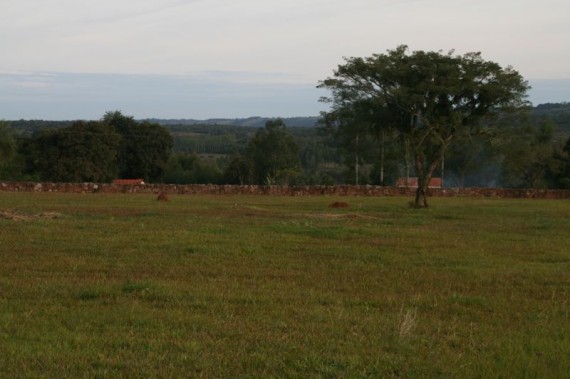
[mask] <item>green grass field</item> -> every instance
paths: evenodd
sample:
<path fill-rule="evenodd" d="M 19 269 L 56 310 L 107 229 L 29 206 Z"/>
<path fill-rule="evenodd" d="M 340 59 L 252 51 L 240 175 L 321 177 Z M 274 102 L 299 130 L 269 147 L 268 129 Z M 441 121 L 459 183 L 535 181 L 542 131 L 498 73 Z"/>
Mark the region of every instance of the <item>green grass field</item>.
<path fill-rule="evenodd" d="M 224 196 L 171 196 L 170 202 L 156 202 L 154 195 L 0 193 L 0 377 L 234 377 L 352 378 L 357 377 L 566 378 L 570 369 L 570 202 L 537 200 L 431 199 L 431 209 L 417 211 L 408 207 L 408 198 Z M 348 201 L 350 208 L 336 210 L 327 206 L 334 201 Z"/>

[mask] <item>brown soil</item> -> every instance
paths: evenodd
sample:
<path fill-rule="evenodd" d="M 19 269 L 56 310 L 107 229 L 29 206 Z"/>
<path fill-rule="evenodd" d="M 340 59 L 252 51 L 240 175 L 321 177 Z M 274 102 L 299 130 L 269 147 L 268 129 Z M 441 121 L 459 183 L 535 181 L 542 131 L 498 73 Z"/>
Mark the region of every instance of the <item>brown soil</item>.
<path fill-rule="evenodd" d="M 331 204 L 330 203 L 329 207 L 334 208 L 347 208 L 349 207 L 348 203 L 342 202 L 335 202 Z"/>
<path fill-rule="evenodd" d="M 157 201 L 169 201 L 169 197 L 168 197 L 167 193 L 160 191 L 162 192 L 159 192 L 157 197 Z"/>

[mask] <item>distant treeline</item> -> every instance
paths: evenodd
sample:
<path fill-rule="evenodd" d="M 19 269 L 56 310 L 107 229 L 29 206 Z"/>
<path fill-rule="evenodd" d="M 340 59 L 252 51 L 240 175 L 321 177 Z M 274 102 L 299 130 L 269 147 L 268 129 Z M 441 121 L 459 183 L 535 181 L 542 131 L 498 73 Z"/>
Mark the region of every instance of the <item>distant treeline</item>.
<path fill-rule="evenodd" d="M 0 125 L 0 180 L 90 181 L 109 181 L 116 177 L 139 176 L 154 182 L 178 183 L 291 184 L 373 184 L 394 185 L 398 177 L 413 176 L 415 172 L 406 164 L 405 149 L 396 135 L 385 135 L 381 144 L 369 135 L 358 135 L 321 125 L 318 117 L 271 119 L 258 117 L 243 119 L 179 120 L 150 119 L 137 121 L 118 112 L 109 112 L 101 120 L 88 122 L 28 120 L 7 121 Z M 456 141 L 446 155 L 444 165 L 436 176 L 444 176 L 444 186 L 570 188 L 570 103 L 540 104 L 525 115 L 492 121 L 493 134 Z M 107 165 L 93 165 L 106 159 Z"/>
<path fill-rule="evenodd" d="M 570 136 L 570 103 L 566 102 L 562 103 L 548 103 L 539 105 L 533 108 L 532 114 L 536 118 L 541 118 L 545 119 L 550 120 L 554 123 L 559 133 L 563 135 Z"/>
<path fill-rule="evenodd" d="M 221 125 L 245 127 L 261 128 L 265 126 L 267 122 L 274 118 L 260 117 L 251 117 L 249 118 L 223 119 L 209 119 L 205 120 L 183 119 L 147 119 L 146 121 L 152 122 L 167 126 L 182 125 Z M 288 127 L 316 127 L 319 121 L 319 117 L 294 117 L 290 118 L 281 118 Z"/>
<path fill-rule="evenodd" d="M 222 118 L 201 120 L 191 119 L 166 119 L 154 118 L 139 120 L 139 122 L 145 121 L 162 125 L 166 127 L 170 130 L 183 131 L 193 131 L 194 127 L 206 133 L 219 133 L 219 129 L 213 128 L 209 130 L 210 127 L 222 127 L 225 131 L 227 126 L 249 127 L 255 129 L 264 127 L 267 121 L 272 120 L 272 118 L 262 117 L 251 117 L 249 118 L 240 118 L 230 119 Z M 556 126 L 558 133 L 570 136 L 570 103 L 565 102 L 561 103 L 546 103 L 535 106 L 531 111 L 532 116 L 538 119 L 544 118 L 552 121 Z M 7 121 L 11 127 L 18 133 L 32 133 L 40 129 L 49 128 L 57 128 L 69 126 L 74 122 L 69 120 L 63 121 L 23 120 Z M 290 128 L 311 128 L 318 127 L 320 118 L 318 117 L 293 117 L 291 118 L 279 118 Z M 185 129 L 191 125 L 193 128 Z"/>

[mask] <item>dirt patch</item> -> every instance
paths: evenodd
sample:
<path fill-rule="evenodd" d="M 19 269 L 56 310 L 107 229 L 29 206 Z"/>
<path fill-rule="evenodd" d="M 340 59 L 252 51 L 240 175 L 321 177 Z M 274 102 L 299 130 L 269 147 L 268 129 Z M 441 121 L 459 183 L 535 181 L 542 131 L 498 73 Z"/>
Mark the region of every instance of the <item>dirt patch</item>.
<path fill-rule="evenodd" d="M 332 219 L 351 219 L 362 218 L 362 216 L 355 214 L 346 214 L 326 213 L 319 213 L 315 214 L 306 214 L 303 216 L 315 218 Z"/>
<path fill-rule="evenodd" d="M 348 203 L 344 202 L 335 202 L 331 204 L 330 203 L 329 207 L 334 208 L 349 208 L 349 207 Z"/>
<path fill-rule="evenodd" d="M 55 212 L 46 212 L 35 214 L 29 214 L 16 211 L 12 210 L 0 210 L 0 219 L 5 219 L 15 221 L 19 221 L 42 220 L 49 220 L 59 218 L 62 214 Z"/>
<path fill-rule="evenodd" d="M 383 218 L 364 214 L 350 213 L 306 213 L 301 216 L 312 218 L 329 219 L 360 219 L 377 220 L 381 220 Z"/>

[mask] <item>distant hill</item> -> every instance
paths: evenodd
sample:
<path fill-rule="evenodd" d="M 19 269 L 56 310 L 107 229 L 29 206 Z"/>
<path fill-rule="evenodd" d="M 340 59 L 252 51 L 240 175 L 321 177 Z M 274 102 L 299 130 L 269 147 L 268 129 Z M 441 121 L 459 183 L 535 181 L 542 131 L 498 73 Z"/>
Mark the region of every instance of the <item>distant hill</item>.
<path fill-rule="evenodd" d="M 559 133 L 566 135 L 570 135 L 570 103 L 566 102 L 561 103 L 548 103 L 539 105 L 533 108 L 533 116 L 540 118 L 544 118 L 552 120 L 557 127 Z"/>
<path fill-rule="evenodd" d="M 209 126 L 225 126 L 255 128 L 260 128 L 264 127 L 266 122 L 275 118 L 259 117 L 249 117 L 251 118 L 220 119 L 195 120 L 197 119 L 165 119 L 153 118 L 138 120 L 161 124 L 171 130 L 173 127 L 196 126 L 208 127 Z M 20 120 L 8 121 L 8 125 L 19 135 L 30 135 L 42 129 L 53 129 L 71 126 L 74 122 L 72 121 Z M 291 118 L 282 118 L 287 127 L 296 128 L 311 128 L 315 127 L 320 117 L 293 117 Z"/>
<path fill-rule="evenodd" d="M 262 117 L 250 117 L 248 118 L 236 118 L 232 119 L 218 118 L 204 120 L 188 119 L 165 119 L 153 118 L 142 120 L 157 123 L 168 127 L 175 126 L 193 126 L 197 125 L 206 126 L 228 126 L 258 128 L 264 127 L 266 122 L 274 118 Z M 556 125 L 559 133 L 565 136 L 570 134 L 570 103 L 565 102 L 561 103 L 551 103 L 541 104 L 533 108 L 532 112 L 532 116 L 539 120 L 544 118 L 552 120 Z M 55 121 L 33 120 L 19 120 L 15 121 L 8 121 L 9 125 L 20 134 L 30 134 L 38 130 L 46 128 L 57 128 L 71 125 L 73 121 Z M 288 127 L 297 128 L 314 128 L 320 118 L 316 117 L 300 117 L 282 118 Z"/>
<path fill-rule="evenodd" d="M 251 117 L 249 118 L 245 118 L 225 119 L 221 118 L 217 119 L 197 120 L 193 119 L 158 119 L 154 118 L 150 119 L 145 119 L 144 121 L 152 122 L 167 126 L 168 125 L 225 125 L 243 127 L 264 127 L 267 121 L 274 118 L 260 117 Z M 288 127 L 315 127 L 320 117 L 294 117 L 292 118 L 281 118 Z"/>

